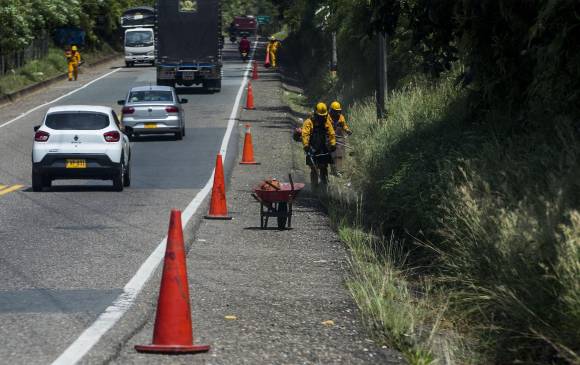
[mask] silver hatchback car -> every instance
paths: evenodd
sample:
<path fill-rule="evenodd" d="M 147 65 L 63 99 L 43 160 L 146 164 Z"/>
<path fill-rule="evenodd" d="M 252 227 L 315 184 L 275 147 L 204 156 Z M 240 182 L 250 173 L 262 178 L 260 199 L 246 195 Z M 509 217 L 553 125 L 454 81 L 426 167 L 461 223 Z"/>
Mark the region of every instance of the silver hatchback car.
<path fill-rule="evenodd" d="M 127 134 L 132 137 L 148 134 L 165 134 L 170 133 L 174 134 L 179 141 L 185 136 L 185 114 L 181 104 L 187 103 L 187 99 L 179 99 L 174 88 L 167 86 L 161 86 L 153 85 L 151 86 L 141 86 L 132 88 L 128 93 L 126 99 L 118 101 L 118 104 L 123 106 L 122 111 L 122 120 Z"/>

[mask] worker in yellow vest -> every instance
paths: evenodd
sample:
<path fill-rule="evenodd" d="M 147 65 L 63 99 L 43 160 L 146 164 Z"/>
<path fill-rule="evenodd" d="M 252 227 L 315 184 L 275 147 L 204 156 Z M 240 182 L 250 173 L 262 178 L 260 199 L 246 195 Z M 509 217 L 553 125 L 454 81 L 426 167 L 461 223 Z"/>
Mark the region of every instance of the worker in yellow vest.
<path fill-rule="evenodd" d="M 271 36 L 266 50 L 269 55 L 270 65 L 274 69 L 277 65 L 277 53 L 278 51 L 281 47 L 281 42 L 278 40 L 273 36 Z"/>
<path fill-rule="evenodd" d="M 68 77 L 69 81 L 75 80 L 76 81 L 78 77 L 78 68 L 80 64 L 81 60 L 81 56 L 76 45 L 74 45 L 65 51 L 65 56 L 67 61 L 68 69 Z"/>
<path fill-rule="evenodd" d="M 331 173 L 336 176 L 339 176 L 343 167 L 343 162 L 346 152 L 346 147 L 347 141 L 346 137 L 352 134 L 350 127 L 349 127 L 343 114 L 341 104 L 337 101 L 333 101 L 330 106 L 329 118 L 335 131 L 337 141 L 336 145 L 336 149 L 332 154 Z"/>
<path fill-rule="evenodd" d="M 328 165 L 332 163 L 331 153 L 335 151 L 336 147 L 336 142 L 335 133 L 331 121 L 328 117 L 328 112 L 326 104 L 322 103 L 318 103 L 315 108 L 313 115 L 309 118 L 305 120 L 301 129 L 303 146 L 306 154 L 306 163 L 311 169 L 311 182 L 312 188 L 315 192 L 321 184 L 322 189 L 326 189 L 328 178 Z"/>

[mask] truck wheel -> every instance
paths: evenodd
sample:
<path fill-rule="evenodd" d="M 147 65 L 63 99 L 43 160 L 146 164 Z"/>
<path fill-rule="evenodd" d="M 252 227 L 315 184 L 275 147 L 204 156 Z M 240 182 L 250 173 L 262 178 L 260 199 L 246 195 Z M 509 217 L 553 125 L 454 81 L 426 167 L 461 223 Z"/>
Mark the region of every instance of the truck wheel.
<path fill-rule="evenodd" d="M 167 80 L 163 80 L 157 79 L 157 85 L 160 86 L 174 86 L 173 82 Z"/>
<path fill-rule="evenodd" d="M 220 92 L 221 90 L 221 79 L 216 79 L 218 80 L 209 80 L 203 83 L 203 86 L 207 91 L 212 92 Z"/>
<path fill-rule="evenodd" d="M 222 82 L 221 78 L 214 81 L 214 88 L 215 92 L 220 92 L 221 90 L 221 86 Z"/>

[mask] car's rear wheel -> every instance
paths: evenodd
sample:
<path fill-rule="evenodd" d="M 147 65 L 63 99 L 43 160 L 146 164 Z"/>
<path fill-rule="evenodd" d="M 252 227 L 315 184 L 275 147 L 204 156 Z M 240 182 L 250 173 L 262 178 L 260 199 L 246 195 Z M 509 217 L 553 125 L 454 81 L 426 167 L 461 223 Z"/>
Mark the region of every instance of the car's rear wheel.
<path fill-rule="evenodd" d="M 123 186 L 125 187 L 129 187 L 131 183 L 131 164 L 130 159 L 129 157 L 127 168 L 126 166 L 123 182 Z"/>
<path fill-rule="evenodd" d="M 113 182 L 113 189 L 116 191 L 123 191 L 124 185 L 125 168 L 124 159 L 125 158 L 121 157 L 121 166 L 116 176 L 114 176 L 112 180 Z"/>
<path fill-rule="evenodd" d="M 43 181 L 43 176 L 39 173 L 36 172 L 32 172 L 32 188 L 34 192 L 38 192 L 42 191 L 44 186 Z"/>
<path fill-rule="evenodd" d="M 183 134 L 184 136 L 183 130 L 179 130 L 181 131 L 175 133 L 175 138 L 178 140 L 182 140 L 183 138 Z"/>

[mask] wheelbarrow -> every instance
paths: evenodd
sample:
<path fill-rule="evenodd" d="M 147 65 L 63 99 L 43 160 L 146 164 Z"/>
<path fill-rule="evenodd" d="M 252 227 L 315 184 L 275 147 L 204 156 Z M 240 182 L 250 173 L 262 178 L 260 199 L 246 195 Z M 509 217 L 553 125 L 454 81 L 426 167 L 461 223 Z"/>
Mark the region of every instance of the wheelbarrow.
<path fill-rule="evenodd" d="M 258 187 L 254 189 L 254 193 L 252 195 L 260 204 L 260 228 L 266 229 L 268 225 L 268 219 L 271 217 L 276 217 L 278 228 L 283 229 L 287 226 L 291 229 L 292 209 L 293 202 L 300 190 L 304 188 L 305 184 L 301 183 L 293 183 L 291 175 L 289 176 L 290 182 L 288 183 L 280 183 L 280 187 L 272 186 L 273 190 L 265 190 Z"/>

